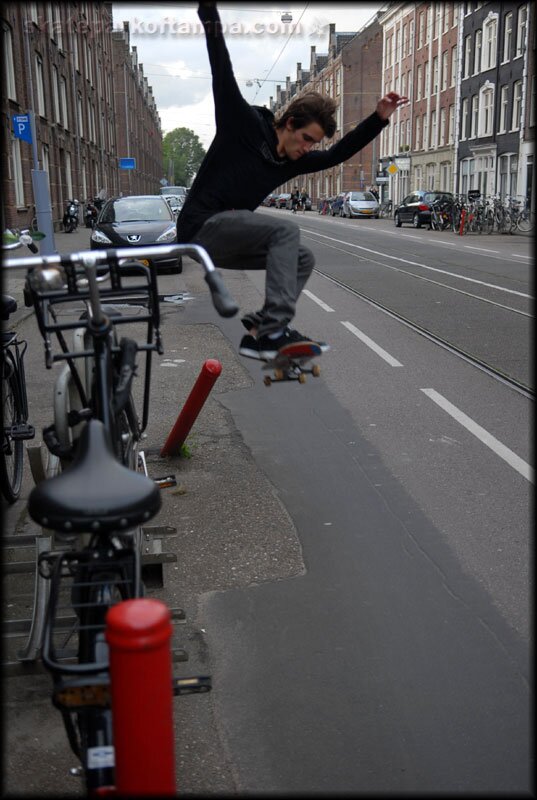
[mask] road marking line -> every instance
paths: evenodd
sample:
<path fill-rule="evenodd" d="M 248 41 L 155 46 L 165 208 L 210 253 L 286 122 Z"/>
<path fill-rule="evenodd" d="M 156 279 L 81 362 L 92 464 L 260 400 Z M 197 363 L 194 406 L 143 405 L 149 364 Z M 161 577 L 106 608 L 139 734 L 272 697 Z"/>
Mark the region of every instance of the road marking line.
<path fill-rule="evenodd" d="M 301 230 L 319 237 L 340 243 L 349 246 L 393 260 L 439 273 L 446 274 L 453 277 L 508 293 L 527 298 L 533 299 L 531 295 L 504 287 L 448 271 L 402 258 L 377 251 L 343 240 L 328 236 L 306 228 L 302 228 Z"/>
<path fill-rule="evenodd" d="M 467 249 L 477 250 L 479 251 L 493 253 L 497 253 L 501 252 L 499 251 L 478 247 L 465 245 L 464 247 Z"/>
<path fill-rule="evenodd" d="M 303 294 L 305 294 L 327 312 L 334 312 L 334 309 L 332 308 L 321 300 L 315 295 L 310 291 L 306 289 L 303 289 Z"/>
<path fill-rule="evenodd" d="M 498 440 L 492 435 L 432 388 L 422 388 L 421 391 L 425 394 L 470 432 L 479 439 L 525 478 L 532 483 L 534 483 L 534 472 L 531 466 Z"/>
<path fill-rule="evenodd" d="M 509 255 L 519 258 L 531 259 L 533 257 L 521 254 L 512 253 Z"/>
<path fill-rule="evenodd" d="M 389 364 L 394 367 L 401 367 L 404 366 L 366 335 L 357 328 L 351 323 L 346 321 L 342 321 L 341 324 L 362 341 Z"/>

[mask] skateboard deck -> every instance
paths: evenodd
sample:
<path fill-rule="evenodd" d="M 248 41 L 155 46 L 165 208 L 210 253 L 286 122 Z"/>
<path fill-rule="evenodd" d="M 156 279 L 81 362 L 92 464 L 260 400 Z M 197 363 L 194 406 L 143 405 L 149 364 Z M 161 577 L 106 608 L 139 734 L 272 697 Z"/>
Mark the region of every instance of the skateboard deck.
<path fill-rule="evenodd" d="M 320 376 L 320 368 L 318 364 L 307 366 L 312 359 L 323 354 L 320 346 L 312 342 L 290 344 L 281 349 L 276 357 L 272 359 L 264 359 L 263 370 L 273 370 L 273 376 L 267 375 L 263 378 L 265 385 L 269 386 L 274 382 L 296 380 L 300 383 L 305 383 L 307 372 L 315 377 Z"/>

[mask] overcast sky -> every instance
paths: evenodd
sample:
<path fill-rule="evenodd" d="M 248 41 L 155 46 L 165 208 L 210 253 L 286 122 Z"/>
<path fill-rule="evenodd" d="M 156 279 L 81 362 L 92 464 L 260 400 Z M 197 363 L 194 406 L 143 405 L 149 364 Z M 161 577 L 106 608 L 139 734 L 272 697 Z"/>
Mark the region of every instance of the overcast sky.
<path fill-rule="evenodd" d="M 311 45 L 316 45 L 316 53 L 326 53 L 328 46 L 328 24 L 335 23 L 337 32 L 358 32 L 374 15 L 384 3 L 325 3 L 280 4 L 248 2 L 221 2 L 218 6 L 236 77 L 243 95 L 248 102 L 268 106 L 270 96 L 276 96 L 276 84 L 285 85 L 286 76 L 296 80 L 296 63 L 301 62 L 304 69 L 309 69 Z M 198 3 L 113 3 L 113 26 L 121 29 L 124 19 L 130 22 L 130 45 L 135 47 L 156 101 L 164 134 L 179 126 L 193 129 L 207 150 L 214 135 L 214 109 L 211 89 L 210 70 L 204 37 L 197 14 Z M 281 22 L 283 12 L 292 13 L 292 22 Z"/>

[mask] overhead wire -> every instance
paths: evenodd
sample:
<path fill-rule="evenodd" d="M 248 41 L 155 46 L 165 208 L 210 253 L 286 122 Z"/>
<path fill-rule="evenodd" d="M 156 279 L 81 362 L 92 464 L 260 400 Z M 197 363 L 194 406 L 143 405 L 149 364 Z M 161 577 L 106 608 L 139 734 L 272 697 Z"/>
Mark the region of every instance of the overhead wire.
<path fill-rule="evenodd" d="M 264 83 L 267 81 L 270 74 L 280 58 L 288 44 L 291 38 L 295 32 L 303 16 L 309 5 L 309 2 L 307 2 L 299 18 L 295 24 L 285 43 L 277 57 L 269 70 L 267 76 L 263 80 L 257 90 L 255 94 L 252 102 L 254 102 L 256 98 Z"/>

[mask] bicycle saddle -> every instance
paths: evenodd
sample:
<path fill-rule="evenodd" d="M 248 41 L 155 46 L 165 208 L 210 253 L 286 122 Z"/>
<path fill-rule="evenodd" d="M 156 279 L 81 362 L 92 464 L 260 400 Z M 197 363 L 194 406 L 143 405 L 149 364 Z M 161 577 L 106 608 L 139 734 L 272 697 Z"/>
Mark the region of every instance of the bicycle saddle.
<path fill-rule="evenodd" d="M 29 494 L 28 511 L 33 520 L 44 527 L 60 532 L 109 534 L 128 530 L 148 521 L 158 512 L 161 506 L 160 490 L 150 478 L 125 467 L 116 458 L 103 423 L 91 418 L 82 432 L 73 463 L 64 471 L 51 479 L 40 482 Z"/>

